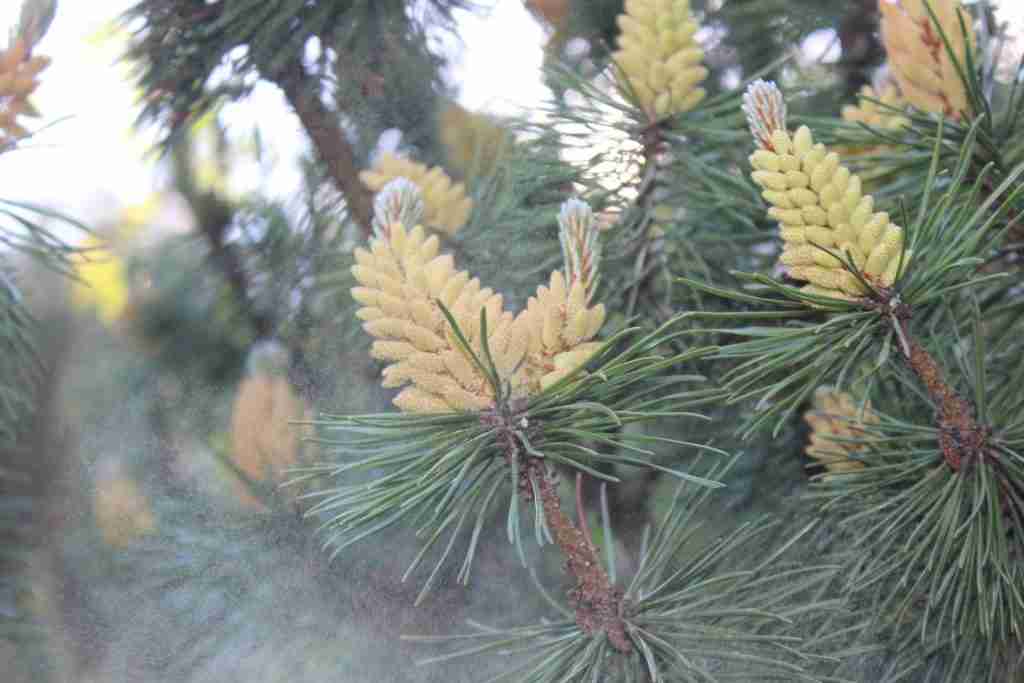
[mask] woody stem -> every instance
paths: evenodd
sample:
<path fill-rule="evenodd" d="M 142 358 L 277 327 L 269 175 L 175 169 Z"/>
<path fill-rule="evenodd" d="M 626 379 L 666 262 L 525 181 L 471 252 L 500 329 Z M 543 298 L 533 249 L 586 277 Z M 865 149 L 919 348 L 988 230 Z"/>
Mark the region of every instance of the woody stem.
<path fill-rule="evenodd" d="M 570 601 L 575 610 L 577 624 L 586 633 L 605 632 L 611 645 L 619 652 L 628 653 L 632 651 L 632 643 L 626 632 L 621 613 L 622 593 L 613 587 L 607 573 L 599 561 L 597 549 L 586 533 L 575 526 L 570 518 L 561 508 L 561 503 L 555 484 L 546 472 L 546 464 L 540 458 L 530 457 L 522 464 L 523 472 L 528 478 L 536 483 L 541 499 L 546 523 L 556 544 L 566 559 L 566 568 L 574 577 L 576 585 L 570 592 Z"/>
<path fill-rule="evenodd" d="M 300 60 L 292 60 L 282 69 L 269 73 L 272 79 L 283 91 L 310 138 L 333 183 L 345 199 L 349 213 L 366 235 L 371 235 L 373 213 L 372 194 L 359 180 L 355 154 L 338 119 L 338 114 L 329 110 L 322 102 L 319 82 L 307 72 Z"/>
<path fill-rule="evenodd" d="M 940 366 L 933 356 L 916 340 L 909 333 L 906 314 L 894 319 L 895 330 L 900 339 L 904 358 L 923 385 L 937 409 L 940 444 L 945 462 L 955 473 L 961 470 L 964 458 L 983 456 L 986 452 L 987 430 L 975 420 L 972 406 L 949 385 Z"/>

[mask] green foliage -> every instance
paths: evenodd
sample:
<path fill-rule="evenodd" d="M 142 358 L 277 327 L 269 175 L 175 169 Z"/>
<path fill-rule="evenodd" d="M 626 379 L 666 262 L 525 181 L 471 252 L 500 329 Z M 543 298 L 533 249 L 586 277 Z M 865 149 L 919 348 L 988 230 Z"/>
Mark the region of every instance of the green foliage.
<path fill-rule="evenodd" d="M 40 586 L 34 576 L 32 556 L 39 544 L 40 493 L 39 470 L 46 457 L 32 451 L 31 442 L 41 422 L 37 413 L 42 384 L 49 370 L 44 365 L 38 323 L 27 305 L 20 278 L 31 265 L 66 276 L 72 276 L 72 261 L 78 251 L 67 240 L 76 233 L 88 231 L 81 223 L 48 208 L 5 196 L 0 200 L 0 642 L 12 644 L 20 655 L 15 659 L 41 681 L 51 672 L 46 657 L 46 632 L 38 613 Z M 32 45 L 45 34 L 53 18 L 56 3 L 24 3 L 17 34 Z M 15 144 L 8 140 L 2 161 L 6 173 L 12 173 L 18 157 L 10 153 Z"/>
<path fill-rule="evenodd" d="M 553 616 L 528 626 L 481 625 L 467 636 L 413 636 L 448 648 L 434 663 L 491 653 L 507 656 L 495 680 L 562 681 L 874 680 L 1008 683 L 1019 676 L 1024 627 L 1024 446 L 1020 213 L 1024 205 L 1021 73 L 1002 83 L 988 60 L 1001 38 L 984 30 L 978 52 L 955 64 L 970 101 L 968 116 L 951 120 L 905 107 L 898 130 L 851 124 L 829 110 L 867 74 L 799 64 L 784 53 L 814 30 L 865 20 L 853 2 L 749 1 L 692 3 L 706 34 L 709 97 L 691 111 L 653 122 L 629 91 L 620 92 L 608 61 L 621 2 L 576 3 L 564 35 L 590 42 L 567 66 L 553 50 L 545 77 L 557 95 L 541 124 L 514 123 L 516 140 L 490 176 L 466 178 L 476 204 L 470 225 L 443 246 L 516 305 L 528 297 L 560 259 L 555 207 L 578 194 L 605 220 L 600 299 L 612 313 L 602 349 L 584 367 L 530 399 L 511 398 L 486 347 L 476 354 L 444 306 L 452 337 L 499 396 L 492 408 L 478 413 L 323 415 L 315 421 L 323 463 L 295 472 L 294 483 L 313 487 L 302 503 L 338 564 L 405 528 L 416 533 L 404 578 L 424 576 L 414 603 L 428 608 L 446 585 L 495 582 L 480 556 L 491 539 L 513 547 Z M 143 0 L 129 15 L 147 119 L 182 137 L 182 123 L 226 99 L 240 100 L 261 77 L 314 95 L 363 163 L 386 127 L 400 128 L 405 148 L 428 163 L 443 159 L 436 142 L 435 100 L 449 94 L 429 32 L 450 29 L 456 2 L 404 3 Z M 308 164 L 301 209 L 254 199 L 206 204 L 222 222 L 198 221 L 207 245 L 160 253 L 161 296 L 143 313 L 145 336 L 169 351 L 171 368 L 211 362 L 203 373 L 220 381 L 236 378 L 243 349 L 256 337 L 285 340 L 296 373 L 343 349 L 352 359 L 366 346 L 347 296 L 353 250 L 367 227 L 357 224 L 354 196 L 338 180 L 347 173 L 319 148 L 322 165 Z M 749 174 L 752 144 L 731 83 L 765 74 L 802 91 L 789 100 L 819 141 L 845 152 L 877 201 L 905 231 L 902 274 L 888 287 L 867 279 L 850 253 L 831 250 L 867 293 L 847 300 L 806 293 L 778 262 L 777 227 Z M 255 613 L 234 605 L 260 582 L 217 576 L 218 566 L 256 564 L 286 529 L 286 553 L 304 551 L 309 532 L 281 508 L 223 535 L 185 513 L 165 536 L 145 543 L 121 578 L 140 595 L 166 594 L 167 610 L 196 633 L 176 645 L 162 672 L 185 677 L 195 661 L 214 656 Z M 812 469 L 809 479 L 779 481 L 805 433 L 801 418 L 815 390 L 833 384 L 880 418 L 840 443 L 851 460 L 841 471 Z M 637 470 L 680 480 L 670 501 L 643 500 L 663 513 L 634 540 L 615 533 L 622 510 L 609 504 L 608 486 L 624 486 Z M 563 553 L 572 586 L 564 603 L 534 571 L 534 559 L 552 545 Z M 724 500 L 741 467 L 778 519 Z M 586 482 L 600 482 L 600 544 L 587 538 Z M 238 264 L 198 276 L 189 263 L 228 249 Z M 578 529 L 560 510 L 555 486 L 569 491 L 575 476 Z M 346 394 L 358 370 L 353 364 L 330 378 Z M 204 208 L 202 193 L 186 191 L 191 205 Z M 882 55 L 867 50 L 857 64 L 869 65 Z M 607 586 L 586 574 L 599 563 Z"/>
<path fill-rule="evenodd" d="M 138 82 L 148 96 L 139 121 L 159 123 L 174 133 L 188 119 L 196 120 L 222 102 L 243 99 L 259 79 L 284 80 L 295 77 L 296 66 L 304 64 L 310 44 L 317 47 L 316 65 L 318 78 L 333 79 L 331 65 L 336 62 L 338 97 L 362 123 L 377 131 L 413 122 L 408 98 L 429 96 L 441 85 L 437 73 L 443 62 L 427 49 L 424 26 L 451 26 L 453 10 L 473 7 L 467 0 L 429 0 L 420 7 L 418 20 L 402 0 L 323 2 L 296 0 L 269 3 L 262 0 L 223 0 L 213 3 L 197 0 L 167 3 L 162 0 L 144 0 L 136 4 L 122 19 L 133 34 L 133 43 L 126 56 L 138 67 Z M 353 65 L 354 54 L 361 62 Z"/>
<path fill-rule="evenodd" d="M 476 541 L 484 530 L 491 505 L 507 506 L 506 532 L 525 563 L 522 542 L 523 519 L 519 494 L 528 487 L 533 499 L 533 525 L 538 546 L 552 540 L 542 512 L 538 481 L 522 467 L 532 457 L 611 481 L 618 481 L 593 467 L 604 462 L 651 467 L 680 478 L 716 488 L 717 482 L 656 463 L 648 445 L 663 441 L 679 447 L 715 450 L 711 447 L 625 430 L 625 426 L 667 416 L 699 418 L 683 410 L 707 397 L 707 390 L 679 391 L 677 380 L 700 381 L 700 377 L 666 378 L 660 372 L 707 352 L 699 349 L 685 354 L 667 354 L 660 349 L 677 333 L 668 325 L 645 336 L 631 329 L 609 340 L 589 366 L 590 373 L 575 372 L 524 404 L 520 400 L 502 401 L 490 415 L 459 414 L 428 416 L 384 414 L 323 419 L 320 424 L 324 438 L 320 441 L 339 462 L 312 469 L 310 474 L 353 481 L 315 493 L 321 500 L 306 513 L 323 521 L 329 547 L 335 555 L 391 525 L 411 518 L 425 544 L 407 573 L 411 573 L 445 532 L 450 539 L 417 601 L 422 600 L 453 549 L 458 536 L 472 529 L 472 539 L 457 580 L 468 583 Z M 372 473 L 371 481 L 351 480 L 351 476 Z M 521 445 L 511 454 L 508 449 L 510 439 Z"/>
<path fill-rule="evenodd" d="M 758 417 L 749 424 L 749 432 L 775 418 L 775 431 L 802 405 L 819 385 L 864 379 L 856 373 L 864 365 L 884 369 L 900 341 L 890 314 L 871 306 L 807 294 L 760 274 L 742 275 L 752 286 L 729 292 L 690 279 L 683 282 L 697 289 L 751 305 L 752 311 L 692 314 L 696 320 L 792 320 L 780 326 L 759 325 L 715 330 L 744 339 L 719 350 L 719 358 L 742 361 L 722 379 L 730 401 L 758 400 Z M 914 264 L 896 285 L 901 303 L 913 308 L 919 321 L 963 289 L 979 288 L 987 282 L 1006 281 L 1006 273 L 978 274 L 978 267 L 995 244 L 999 244 L 1009 226 L 1000 221 L 1023 190 L 1017 180 L 1024 168 L 1017 168 L 997 190 L 980 199 L 981 178 L 970 188 L 964 188 L 971 146 L 969 142 L 948 190 L 937 201 L 926 188 L 916 220 L 908 229 L 910 240 L 906 250 L 914 252 Z M 932 170 L 933 179 L 939 156 L 935 154 Z M 929 181 L 924 187 L 931 188 L 937 184 Z M 823 309 L 838 315 L 822 315 Z"/>
<path fill-rule="evenodd" d="M 479 633 L 439 638 L 408 636 L 407 640 L 444 642 L 454 647 L 467 640 L 483 643 L 420 663 L 436 662 L 493 651 L 515 660 L 495 681 L 585 681 L 607 677 L 628 682 L 654 680 L 749 680 L 750 675 L 769 680 L 815 681 L 814 669 L 836 658 L 821 655 L 822 648 L 835 648 L 836 633 L 806 640 L 798 634 L 831 613 L 842 611 L 841 601 L 821 597 L 838 569 L 834 566 L 810 566 L 789 561 L 786 553 L 806 536 L 811 527 L 804 528 L 766 557 L 756 557 L 750 554 L 778 524 L 764 520 L 741 525 L 733 531 L 703 544 L 700 539 L 702 525 L 697 512 L 714 497 L 712 490 L 692 481 L 679 481 L 665 514 L 656 526 L 645 531 L 637 569 L 624 588 L 623 609 L 626 630 L 634 648 L 627 656 L 619 656 L 603 634 L 594 635 L 579 625 L 571 608 L 549 598 L 558 617 L 533 626 L 508 629 L 477 625 Z M 711 467 L 710 477 L 723 480 L 736 459 Z M 615 559 L 610 532 L 606 531 L 607 562 L 614 575 Z M 605 530 L 609 529 L 607 498 L 601 499 Z M 799 606 L 794 606 L 793 597 L 800 598 Z"/>
<path fill-rule="evenodd" d="M 159 364 L 176 368 L 184 375 L 215 383 L 233 382 L 241 375 L 246 349 L 252 340 L 252 335 L 240 309 L 220 275 L 202 263 L 203 248 L 190 240 L 184 241 L 179 237 L 166 238 L 157 250 L 138 254 L 129 265 L 129 277 L 138 293 L 131 304 L 129 324 L 142 346 L 148 350 Z"/>

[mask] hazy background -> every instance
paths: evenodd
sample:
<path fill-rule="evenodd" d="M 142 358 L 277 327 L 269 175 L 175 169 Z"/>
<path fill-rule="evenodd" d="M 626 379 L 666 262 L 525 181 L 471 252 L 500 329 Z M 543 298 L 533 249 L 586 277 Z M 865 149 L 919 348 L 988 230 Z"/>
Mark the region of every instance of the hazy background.
<path fill-rule="evenodd" d="M 24 453 L 46 474 L 46 502 L 30 573 L 34 582 L 26 599 L 47 633 L 28 662 L 13 663 L 10 650 L 0 647 L 0 682 L 262 681 L 481 681 L 504 663 L 490 659 L 414 670 L 412 662 L 433 650 L 399 641 L 396 634 L 465 632 L 468 617 L 505 625 L 524 624 L 543 612 L 544 604 L 502 537 L 483 540 L 472 588 L 466 591 L 447 579 L 423 608 L 411 607 L 423 575 L 400 581 L 418 543 L 407 531 L 392 531 L 331 565 L 301 519 L 262 521 L 263 511 L 222 462 L 248 428 L 238 408 L 247 396 L 277 395 L 274 383 L 249 383 L 252 374 L 281 378 L 288 353 L 272 344 L 255 346 L 224 300 L 220 277 L 193 235 L 197 215 L 175 188 L 173 166 L 153 151 L 157 131 L 135 128 L 139 93 L 131 82 L 131 66 L 119 60 L 129 36 L 115 18 L 132 4 L 127 0 L 65 0 L 38 51 L 54 59 L 33 99 L 46 125 L 18 150 L 0 157 L 0 195 L 40 203 L 71 215 L 94 230 L 95 236 L 55 225 L 69 241 L 95 249 L 78 285 L 21 263 L 21 281 L 41 323 L 39 350 L 49 368 Z M 467 109 L 508 115 L 531 110 L 549 96 L 540 74 L 549 31 L 516 0 L 499 0 L 488 14 L 460 13 L 456 33 L 434 37 L 453 61 L 447 77 Z M 199 181 L 234 200 L 255 196 L 287 206 L 303 193 L 303 160 L 310 152 L 304 133 L 276 86 L 260 84 L 249 99 L 224 107 L 219 123 L 232 151 L 229 165 L 219 166 L 206 137 L 197 145 Z M 310 328 L 304 352 L 317 363 L 318 375 L 274 408 L 283 423 L 317 409 L 339 413 L 389 409 L 374 366 L 334 319 Z M 803 37 L 798 47 L 800 68 L 826 68 L 839 58 L 835 30 L 821 29 Z M 752 468 L 737 482 L 727 503 L 753 517 L 771 511 L 772 501 L 754 502 Z M 1018 35 L 1004 59 L 1009 64 L 1024 44 L 1024 2 L 1006 0 L 998 11 Z M 795 482 L 803 473 L 796 457 L 762 475 Z M 549 553 L 538 559 L 546 585 L 559 585 L 559 559 Z M 0 2 L 0 29 L 15 24 L 18 2 Z M 292 296 L 285 285 L 261 283 L 271 296 Z M 735 87 L 742 74 L 726 70 L 720 84 Z M 381 149 L 395 146 L 394 134 L 382 136 Z M 753 453 L 750 468 L 764 467 Z"/>

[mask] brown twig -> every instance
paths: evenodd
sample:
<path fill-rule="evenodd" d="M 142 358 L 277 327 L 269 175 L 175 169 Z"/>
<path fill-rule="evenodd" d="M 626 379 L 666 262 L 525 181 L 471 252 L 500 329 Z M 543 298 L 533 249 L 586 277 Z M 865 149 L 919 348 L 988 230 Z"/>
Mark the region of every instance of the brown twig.
<path fill-rule="evenodd" d="M 319 82 L 308 73 L 299 60 L 292 60 L 286 67 L 277 72 L 265 74 L 283 90 L 291 106 L 298 116 L 335 185 L 344 197 L 349 211 L 366 235 L 372 234 L 372 194 L 358 178 L 358 169 L 353 151 L 339 122 L 337 113 L 329 110 L 321 100 Z"/>
<path fill-rule="evenodd" d="M 847 4 L 847 10 L 839 25 L 838 34 L 842 57 L 837 66 L 843 75 L 844 91 L 847 97 L 854 97 L 860 90 L 862 86 L 870 84 L 868 75 L 872 67 L 884 60 L 885 52 L 876 34 L 878 27 L 877 4 L 876 0 L 854 0 Z"/>
<path fill-rule="evenodd" d="M 553 480 L 547 475 L 545 462 L 537 458 L 528 458 L 522 465 L 528 477 L 537 483 L 545 516 L 546 523 L 556 543 L 566 558 L 566 567 L 576 580 L 576 587 L 570 591 L 570 602 L 575 611 L 577 624 L 586 633 L 604 632 L 612 646 L 619 652 L 628 653 L 632 651 L 632 642 L 627 634 L 622 616 L 623 601 L 621 591 L 612 586 L 609 576 L 599 561 L 596 547 L 562 510 L 559 496 Z"/>
<path fill-rule="evenodd" d="M 584 503 L 583 491 L 584 485 L 583 472 L 579 470 L 576 474 L 575 490 L 576 512 L 578 522 L 588 543 L 594 546 L 592 535 L 588 525 Z"/>
<path fill-rule="evenodd" d="M 484 413 L 481 418 L 484 423 L 497 429 L 509 464 L 518 468 L 519 479 L 518 494 L 528 502 L 533 502 L 535 489 L 540 497 L 547 527 L 566 560 L 566 569 L 575 578 L 575 587 L 569 592 L 570 606 L 574 609 L 577 625 L 588 634 L 604 632 L 612 646 L 621 653 L 630 653 L 634 647 L 627 633 L 623 615 L 624 604 L 622 592 L 613 585 L 599 558 L 597 549 L 588 533 L 577 527 L 562 509 L 556 481 L 543 459 L 526 455 L 516 431 L 521 425 L 521 418 L 513 411 L 496 409 Z M 581 498 L 577 495 L 578 514 L 585 529 Z M 577 494 L 581 489 L 582 477 L 577 477 Z"/>
<path fill-rule="evenodd" d="M 932 355 L 909 333 L 908 324 L 912 312 L 905 304 L 894 303 L 890 311 L 903 356 L 926 390 L 936 407 L 938 414 L 939 440 L 945 462 L 955 472 L 959 472 L 967 460 L 980 461 L 991 455 L 987 442 L 990 430 L 977 422 L 972 405 L 957 393 L 945 378 L 942 368 Z"/>

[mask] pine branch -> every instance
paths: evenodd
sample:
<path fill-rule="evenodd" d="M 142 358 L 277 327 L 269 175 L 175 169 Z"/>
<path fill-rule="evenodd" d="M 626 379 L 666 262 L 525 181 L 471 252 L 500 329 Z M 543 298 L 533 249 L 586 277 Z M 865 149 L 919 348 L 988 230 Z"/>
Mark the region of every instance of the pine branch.
<path fill-rule="evenodd" d="M 372 195 L 359 179 L 355 155 L 338 121 L 338 115 L 328 110 L 321 100 L 319 85 L 297 58 L 291 61 L 285 68 L 265 75 L 282 89 L 309 136 L 335 185 L 345 198 L 348 210 L 366 236 L 372 235 Z"/>
<path fill-rule="evenodd" d="M 838 36 L 841 48 L 842 59 L 838 66 L 843 76 L 846 97 L 852 97 L 865 85 L 870 85 L 869 78 L 870 69 L 885 59 L 881 44 L 875 34 L 877 29 L 877 3 L 873 0 L 856 0 L 851 2 L 838 28 Z"/>
<path fill-rule="evenodd" d="M 200 203 L 207 206 L 200 224 L 201 230 L 209 245 L 212 259 L 219 269 L 223 273 L 250 323 L 257 339 L 266 339 L 272 336 L 275 326 L 270 316 L 258 310 L 251 297 L 248 276 L 236 250 L 225 241 L 225 235 L 231 219 L 230 209 L 225 202 L 216 197 L 208 196 Z"/>

